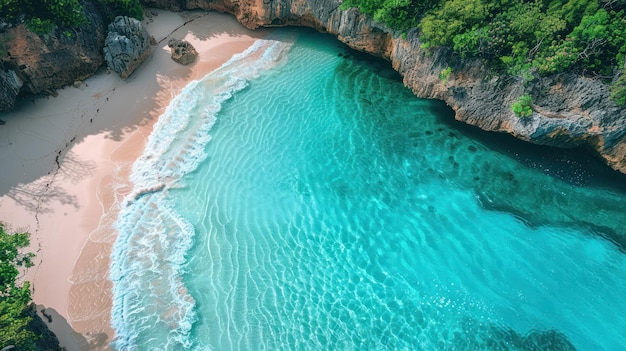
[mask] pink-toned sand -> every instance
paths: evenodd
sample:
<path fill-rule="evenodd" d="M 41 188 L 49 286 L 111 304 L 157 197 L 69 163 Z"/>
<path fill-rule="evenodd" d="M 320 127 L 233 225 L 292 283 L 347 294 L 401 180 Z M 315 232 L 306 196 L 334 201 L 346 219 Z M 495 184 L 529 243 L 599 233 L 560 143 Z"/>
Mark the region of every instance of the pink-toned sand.
<path fill-rule="evenodd" d="M 32 249 L 36 254 L 36 266 L 30 269 L 24 278 L 33 282 L 34 301 L 53 321 L 48 324 L 68 350 L 106 350 L 114 335 L 110 325 L 111 283 L 108 279 L 109 254 L 117 233 L 112 226 L 117 214 L 117 206 L 132 189 L 128 177 L 132 163 L 140 156 L 153 124 L 172 98 L 190 81 L 202 77 L 228 60 L 233 55 L 243 51 L 257 39 L 269 34 L 267 30 L 252 32 L 239 25 L 233 17 L 215 13 L 195 12 L 175 13 L 158 10 L 147 10 L 146 27 L 159 43 L 153 50 L 153 54 L 124 82 L 115 74 L 102 72 L 87 80 L 78 88 L 70 87 L 60 90 L 57 98 L 35 98 L 22 101 L 11 113 L 0 113 L 0 119 L 7 123 L 0 126 L 0 162 L 2 169 L 0 180 L 0 220 L 17 229 L 26 229 L 31 233 Z M 191 41 L 199 53 L 198 61 L 189 66 L 182 66 L 170 60 L 167 42 L 170 37 Z M 191 18 L 195 18 L 192 22 L 177 28 Z"/>

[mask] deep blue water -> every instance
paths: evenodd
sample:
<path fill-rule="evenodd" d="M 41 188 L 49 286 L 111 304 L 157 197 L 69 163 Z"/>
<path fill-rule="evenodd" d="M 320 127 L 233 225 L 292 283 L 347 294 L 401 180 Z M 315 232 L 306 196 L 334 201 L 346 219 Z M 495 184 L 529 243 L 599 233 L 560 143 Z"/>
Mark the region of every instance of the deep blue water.
<path fill-rule="evenodd" d="M 452 122 L 450 112 L 443 104 L 414 97 L 387 65 L 351 52 L 326 36 L 306 31 L 282 30 L 198 82 L 191 83 L 160 118 L 143 157 L 135 165 L 132 177 L 138 188 L 121 211 L 111 273 L 114 285 L 113 323 L 117 333 L 116 348 L 127 350 L 389 349 L 448 350 L 626 350 L 626 255 L 620 249 L 626 226 L 626 195 L 621 178 L 570 152 L 530 146 L 505 137 L 487 135 Z"/>

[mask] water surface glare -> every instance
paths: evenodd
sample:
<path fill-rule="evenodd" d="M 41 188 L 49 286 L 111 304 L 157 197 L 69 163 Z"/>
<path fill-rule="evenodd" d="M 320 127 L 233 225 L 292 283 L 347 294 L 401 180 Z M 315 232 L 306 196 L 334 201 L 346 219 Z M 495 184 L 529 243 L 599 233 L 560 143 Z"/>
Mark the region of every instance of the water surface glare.
<path fill-rule="evenodd" d="M 114 285 L 113 323 L 117 334 L 115 348 L 127 350 L 275 350 L 279 349 L 478 350 L 626 350 L 626 256 L 623 251 L 626 223 L 626 193 L 618 188 L 592 186 L 546 174 L 447 123 L 440 103 L 415 98 L 387 66 L 349 51 L 328 37 L 307 31 L 281 30 L 200 81 L 190 84 L 173 102 L 155 127 L 143 157 L 135 165 L 131 179 L 138 185 L 116 222 L 120 233 L 114 248 L 111 275 Z"/>

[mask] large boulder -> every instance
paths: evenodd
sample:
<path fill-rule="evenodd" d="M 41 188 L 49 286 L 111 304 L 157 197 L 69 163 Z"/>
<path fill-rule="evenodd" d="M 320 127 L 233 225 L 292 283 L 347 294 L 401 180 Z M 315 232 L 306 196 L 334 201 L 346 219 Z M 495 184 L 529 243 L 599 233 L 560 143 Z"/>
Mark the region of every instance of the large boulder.
<path fill-rule="evenodd" d="M 198 55 L 198 53 L 191 43 L 184 40 L 180 40 L 172 38 L 168 41 L 168 45 L 171 50 L 171 57 L 174 61 L 183 65 L 187 65 L 194 62 Z"/>
<path fill-rule="evenodd" d="M 118 16 L 109 26 L 109 31 L 105 40 L 104 55 L 105 60 L 109 68 L 117 73 L 124 79 L 131 75 L 134 70 L 150 55 L 150 36 L 139 20 L 125 16 Z"/>

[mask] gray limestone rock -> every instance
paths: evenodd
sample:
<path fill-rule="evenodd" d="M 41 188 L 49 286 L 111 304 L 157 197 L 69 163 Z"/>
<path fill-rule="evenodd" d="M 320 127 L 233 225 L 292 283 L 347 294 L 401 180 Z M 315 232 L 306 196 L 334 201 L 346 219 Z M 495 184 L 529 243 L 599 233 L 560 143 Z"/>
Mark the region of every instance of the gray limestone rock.
<path fill-rule="evenodd" d="M 131 75 L 134 70 L 150 55 L 150 36 L 141 23 L 136 19 L 124 16 L 118 16 L 109 26 L 109 31 L 105 40 L 104 55 L 105 60 L 109 68 L 117 73 L 124 79 Z"/>

